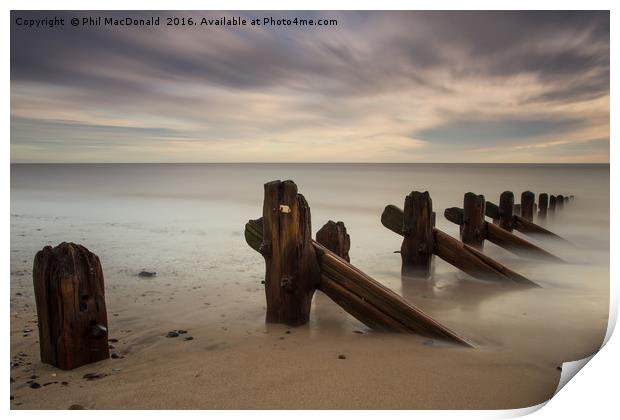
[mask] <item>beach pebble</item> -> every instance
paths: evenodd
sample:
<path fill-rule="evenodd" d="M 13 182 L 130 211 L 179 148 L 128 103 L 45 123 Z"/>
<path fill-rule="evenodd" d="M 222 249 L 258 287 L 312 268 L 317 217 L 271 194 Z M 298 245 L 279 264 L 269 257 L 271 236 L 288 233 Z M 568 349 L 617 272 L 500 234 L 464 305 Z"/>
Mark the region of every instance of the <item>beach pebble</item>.
<path fill-rule="evenodd" d="M 192 336 L 188 336 L 184 338 L 183 341 L 190 341 L 194 339 Z"/>
<path fill-rule="evenodd" d="M 113 359 L 120 359 L 121 357 L 121 355 L 117 352 L 112 352 L 110 356 Z"/>
<path fill-rule="evenodd" d="M 180 334 L 185 334 L 189 331 L 186 330 L 180 329 L 176 331 Z"/>
<path fill-rule="evenodd" d="M 155 277 L 157 274 L 156 272 L 152 271 L 152 272 L 142 270 L 144 271 L 139 272 L 138 275 L 140 277 L 147 278 L 151 277 Z"/>
<path fill-rule="evenodd" d="M 74 404 L 68 407 L 69 410 L 81 410 L 85 409 L 84 406 L 83 406 L 79 404 Z"/>
<path fill-rule="evenodd" d="M 88 373 L 83 376 L 83 379 L 86 379 L 90 381 L 99 379 L 103 378 L 108 375 L 104 373 Z"/>
<path fill-rule="evenodd" d="M 346 356 L 342 354 L 341 353 L 338 357 L 338 359 L 346 359 Z"/>
<path fill-rule="evenodd" d="M 62 381 L 61 384 L 61 385 L 66 386 L 70 385 L 68 384 L 70 383 L 66 381 Z"/>
<path fill-rule="evenodd" d="M 171 331 L 166 334 L 166 337 L 170 338 L 174 338 L 179 336 L 179 333 L 175 331 Z"/>
<path fill-rule="evenodd" d="M 118 342 L 118 339 L 114 338 L 111 338 L 107 341 L 114 343 Z"/>
<path fill-rule="evenodd" d="M 34 382 L 30 384 L 30 388 L 34 389 L 38 389 L 42 387 L 41 386 L 39 383 L 35 382 Z"/>

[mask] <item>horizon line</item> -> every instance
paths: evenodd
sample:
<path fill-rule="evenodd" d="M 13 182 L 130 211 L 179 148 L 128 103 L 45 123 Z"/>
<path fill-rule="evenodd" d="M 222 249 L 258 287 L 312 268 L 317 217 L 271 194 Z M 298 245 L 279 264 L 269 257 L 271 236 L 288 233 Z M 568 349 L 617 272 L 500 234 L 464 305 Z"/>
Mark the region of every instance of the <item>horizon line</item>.
<path fill-rule="evenodd" d="M 298 162 L 294 161 L 286 162 L 241 161 L 219 162 L 208 161 L 200 162 L 189 162 L 185 161 L 171 162 L 100 162 L 39 162 L 33 161 L 31 162 L 25 161 L 23 162 L 10 162 L 11 165 L 33 164 L 60 165 L 69 165 L 74 164 L 78 165 L 99 164 L 193 164 L 291 164 L 300 164 L 304 165 L 311 164 L 326 164 L 330 165 L 345 164 L 349 165 L 356 164 L 362 165 L 365 164 L 382 164 L 405 165 L 415 164 L 432 165 L 440 164 L 457 165 L 550 165 L 610 165 L 610 162 L 516 162 Z"/>

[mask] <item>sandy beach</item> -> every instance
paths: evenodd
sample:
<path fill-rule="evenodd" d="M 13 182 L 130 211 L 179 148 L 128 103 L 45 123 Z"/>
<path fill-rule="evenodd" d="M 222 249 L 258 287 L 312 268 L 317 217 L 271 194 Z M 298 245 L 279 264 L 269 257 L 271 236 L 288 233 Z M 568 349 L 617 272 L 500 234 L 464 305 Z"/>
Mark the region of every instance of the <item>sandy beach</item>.
<path fill-rule="evenodd" d="M 589 218 L 583 218 L 584 202 L 577 200 L 545 225 L 579 245 L 571 248 L 534 237 L 535 242 L 568 260 L 570 264 L 552 264 L 521 259 L 487 243 L 485 252 L 543 286 L 537 289 L 473 280 L 436 257 L 434 278 L 427 280 L 400 278 L 399 239 L 377 223 L 380 204 L 397 201 L 405 185 L 396 185 L 366 210 L 360 201 L 354 207 L 339 209 L 329 206 L 333 192 L 320 193 L 321 178 L 310 180 L 326 168 L 308 169 L 300 188 L 312 205 L 315 231 L 326 214 L 343 215 L 352 238 L 351 262 L 432 316 L 474 343 L 471 349 L 419 336 L 374 332 L 347 314 L 321 292 L 316 292 L 309 325 L 295 328 L 265 324 L 264 260 L 246 244 L 241 233 L 244 221 L 260 212 L 260 182 L 249 197 L 188 201 L 183 197 L 124 194 L 137 191 L 131 184 L 122 193 L 102 192 L 111 211 L 98 210 L 99 202 L 80 199 L 88 196 L 67 183 L 48 196 L 24 184 L 29 168 L 17 168 L 13 178 L 11 269 L 11 409 L 144 409 L 251 408 L 416 409 L 494 409 L 527 407 L 548 400 L 559 382 L 561 363 L 586 357 L 599 349 L 607 326 L 609 266 L 607 208 L 603 205 Z M 40 363 L 32 278 L 32 257 L 44 244 L 58 245 L 61 239 L 83 243 L 100 256 L 105 277 L 111 351 L 115 358 L 67 371 Z M 440 209 L 458 203 L 458 195 L 436 188 L 435 205 Z M 46 169 L 46 182 L 54 183 L 66 168 Z M 453 235 L 459 235 L 456 226 L 438 218 L 438 227 Z M 77 205 L 94 209 L 86 216 L 70 213 Z M 137 276 L 143 269 L 157 271 L 154 277 Z M 589 194 L 585 188 L 572 184 L 575 194 Z M 110 180 L 123 170 L 116 168 L 105 175 Z M 571 182 L 571 170 L 556 174 Z M 173 330 L 186 330 L 177 337 L 165 336 Z M 171 219 L 168 208 L 176 208 L 178 213 Z M 150 190 L 140 177 L 142 191 Z M 35 195 L 41 204 L 32 205 Z"/>

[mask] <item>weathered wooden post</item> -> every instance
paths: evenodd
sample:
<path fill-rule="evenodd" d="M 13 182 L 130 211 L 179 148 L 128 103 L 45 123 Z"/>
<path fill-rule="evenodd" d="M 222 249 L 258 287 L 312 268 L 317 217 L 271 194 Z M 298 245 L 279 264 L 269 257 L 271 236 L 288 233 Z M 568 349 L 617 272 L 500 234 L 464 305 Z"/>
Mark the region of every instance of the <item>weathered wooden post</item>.
<path fill-rule="evenodd" d="M 563 208 L 564 204 L 564 196 L 562 195 L 557 195 L 556 198 L 556 208 L 561 209 Z"/>
<path fill-rule="evenodd" d="M 556 205 L 556 198 L 554 195 L 550 195 L 549 200 L 549 204 L 548 213 L 552 214 L 555 213 Z"/>
<path fill-rule="evenodd" d="M 513 230 L 512 222 L 513 218 L 514 194 L 510 191 L 505 191 L 500 195 L 499 214 L 499 226 L 503 229 L 512 232 Z"/>
<path fill-rule="evenodd" d="M 334 222 L 330 220 L 316 233 L 316 241 L 348 262 L 350 262 L 349 252 L 350 248 L 350 237 L 343 222 L 342 221 Z"/>
<path fill-rule="evenodd" d="M 533 192 L 529 191 L 524 191 L 521 195 L 521 217 L 522 217 L 529 221 L 533 221 L 535 196 Z"/>
<path fill-rule="evenodd" d="M 320 279 L 320 270 L 314 248 L 312 244 L 310 208 L 302 195 L 298 193 L 296 184 L 291 181 L 273 181 L 264 185 L 263 227 L 263 235 L 260 250 L 266 261 L 265 287 L 267 303 L 266 322 L 289 324 L 293 326 L 308 323 L 312 297 Z"/>
<path fill-rule="evenodd" d="M 67 370 L 109 358 L 107 319 L 103 274 L 99 258 L 82 245 L 64 242 L 54 248 L 47 246 L 36 254 L 33 267 L 33 279 L 38 321 L 40 354 L 42 362 Z"/>
<path fill-rule="evenodd" d="M 404 237 L 401 247 L 402 270 L 403 274 L 430 275 L 432 266 L 434 244 L 433 237 L 433 220 L 432 201 L 428 192 L 421 193 L 417 191 L 412 191 L 405 199 L 403 218 L 403 228 L 402 233 Z"/>
<path fill-rule="evenodd" d="M 548 204 L 548 194 L 546 193 L 540 193 L 539 196 L 539 210 L 538 217 L 542 220 L 546 219 Z"/>
<path fill-rule="evenodd" d="M 467 244 L 479 250 L 483 250 L 484 245 L 485 234 L 484 236 L 485 199 L 483 195 L 477 195 L 471 192 L 464 194 L 463 221 L 460 230 L 461 238 L 462 242 Z"/>

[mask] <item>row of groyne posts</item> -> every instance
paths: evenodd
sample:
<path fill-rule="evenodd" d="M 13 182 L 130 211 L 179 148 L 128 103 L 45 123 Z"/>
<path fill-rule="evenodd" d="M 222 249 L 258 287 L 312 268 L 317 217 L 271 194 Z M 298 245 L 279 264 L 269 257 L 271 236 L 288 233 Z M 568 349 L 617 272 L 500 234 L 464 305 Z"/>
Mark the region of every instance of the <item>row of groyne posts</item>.
<path fill-rule="evenodd" d="M 308 323 L 313 293 L 319 289 L 351 315 L 374 330 L 417 334 L 473 346 L 469 340 L 446 327 L 350 263 L 350 238 L 343 222 L 327 222 L 312 240 L 310 207 L 293 181 L 273 181 L 264 185 L 263 218 L 248 221 L 245 227 L 245 238 L 248 245 L 263 256 L 265 263 L 266 322 L 298 326 Z M 463 208 L 447 208 L 444 213 L 446 218 L 460 227 L 460 241 L 436 228 L 431 196 L 428 192 L 413 191 L 406 196 L 403 210 L 391 204 L 386 206 L 381 216 L 381 224 L 403 238 L 400 252 L 403 275 L 430 276 L 435 255 L 471 276 L 483 280 L 508 282 L 527 287 L 539 287 L 536 283 L 500 263 L 483 253 L 484 241 L 489 241 L 522 257 L 564 262 L 560 258 L 519 236 L 513 234 L 514 229 L 526 235 L 543 235 L 554 240 L 567 241 L 534 222 L 534 216 L 543 219 L 553 214 L 575 198 L 571 196 L 540 194 L 536 206 L 534 193 L 527 191 L 521 194 L 521 204 L 515 204 L 513 192 L 501 193 L 499 205 L 486 201 L 483 195 L 465 193 Z M 82 245 L 65 242 L 53 248 L 48 246 L 37 253 L 34 260 L 33 276 L 38 322 L 41 361 L 63 369 L 70 369 L 109 358 L 108 329 L 103 273 L 99 258 Z"/>

